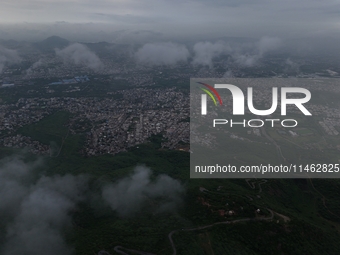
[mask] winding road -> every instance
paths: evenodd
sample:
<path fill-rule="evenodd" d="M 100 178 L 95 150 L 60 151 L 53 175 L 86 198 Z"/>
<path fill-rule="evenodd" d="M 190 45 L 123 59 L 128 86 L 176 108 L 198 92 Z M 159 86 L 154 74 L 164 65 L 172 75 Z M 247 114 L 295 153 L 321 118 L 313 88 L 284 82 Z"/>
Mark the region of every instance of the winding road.
<path fill-rule="evenodd" d="M 168 238 L 172 247 L 173 253 L 171 254 L 176 255 L 177 255 L 177 252 L 175 244 L 172 237 L 175 233 L 181 232 L 185 232 L 201 230 L 213 227 L 217 225 L 223 225 L 232 224 L 249 221 L 257 221 L 272 220 L 274 217 L 274 212 L 271 210 L 267 208 L 271 215 L 267 217 L 261 218 L 247 218 L 229 221 L 218 222 L 211 224 L 194 228 L 190 228 L 173 230 L 168 234 Z M 114 251 L 119 254 L 126 255 L 131 255 L 125 252 L 125 251 L 136 254 L 143 255 L 155 255 L 157 254 L 137 250 L 129 249 L 126 248 L 121 246 L 114 246 Z M 111 254 L 103 250 L 98 253 L 98 255 L 111 255 Z"/>
<path fill-rule="evenodd" d="M 157 254 L 142 251 L 130 249 L 125 248 L 121 246 L 115 246 L 113 250 L 119 254 L 126 255 L 130 255 L 121 250 L 122 249 L 124 249 L 126 251 L 137 254 L 144 255 L 155 255 Z"/>
<path fill-rule="evenodd" d="M 255 189 L 255 187 L 256 181 L 250 182 L 251 179 L 245 179 L 245 180 L 251 189 Z M 262 187 L 261 185 L 267 182 L 267 180 L 263 180 L 259 182 L 258 181 L 259 191 L 258 193 L 261 193 L 262 191 Z"/>
<path fill-rule="evenodd" d="M 274 216 L 274 212 L 271 210 L 267 208 L 268 212 L 269 210 L 271 214 L 269 217 L 261 218 L 247 218 L 230 221 L 218 222 L 208 225 L 195 228 L 182 229 L 176 230 L 171 231 L 168 235 L 169 240 L 171 244 L 173 251 L 172 255 L 177 255 L 177 251 L 173 240 L 172 237 L 175 233 L 183 231 L 193 231 L 206 229 L 217 225 L 230 224 L 249 221 L 255 221 L 272 220 Z"/>

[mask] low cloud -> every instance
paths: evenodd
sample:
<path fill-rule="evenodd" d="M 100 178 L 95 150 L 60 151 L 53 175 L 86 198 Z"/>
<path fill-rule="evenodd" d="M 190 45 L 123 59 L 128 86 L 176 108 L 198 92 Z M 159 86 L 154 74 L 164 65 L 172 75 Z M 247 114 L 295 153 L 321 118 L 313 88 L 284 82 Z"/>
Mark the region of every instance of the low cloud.
<path fill-rule="evenodd" d="M 276 50 L 277 49 L 282 46 L 282 42 L 280 38 L 276 37 L 275 37 L 263 36 L 258 43 L 259 54 L 262 55 L 270 51 Z"/>
<path fill-rule="evenodd" d="M 253 54 L 233 54 L 233 58 L 238 65 L 245 67 L 250 67 L 255 66 L 255 65 L 261 57 L 261 56 L 257 54 L 251 55 Z"/>
<path fill-rule="evenodd" d="M 257 43 L 253 44 L 249 44 L 241 45 L 240 47 L 234 48 L 231 55 L 234 60 L 238 65 L 247 67 L 251 67 L 256 65 L 261 58 L 267 53 L 275 50 L 282 46 L 282 43 L 280 39 L 276 37 L 271 37 L 265 36 L 260 39 Z"/>
<path fill-rule="evenodd" d="M 3 219 L 7 219 L 6 228 L 6 234 L 3 247 L 0 252 L 5 255 L 23 254 L 28 255 L 39 255 L 48 254 L 53 255 L 66 254 L 64 255 L 72 254 L 72 249 L 66 243 L 63 234 L 65 229 L 71 226 L 71 218 L 70 213 L 75 207 L 77 203 L 83 199 L 82 195 L 86 186 L 87 179 L 82 176 L 73 176 L 69 175 L 63 176 L 41 177 L 34 181 L 33 169 L 40 163 L 36 162 L 30 165 L 17 158 L 12 158 L 1 162 L 0 175 L 0 214 Z"/>
<path fill-rule="evenodd" d="M 228 70 L 224 73 L 223 78 L 233 78 L 234 76 L 232 71 L 230 70 Z"/>
<path fill-rule="evenodd" d="M 56 49 L 55 51 L 57 56 L 61 57 L 65 63 L 70 63 L 81 66 L 85 66 L 95 71 L 98 71 L 103 65 L 101 61 L 97 55 L 88 49 L 85 45 L 78 43 L 74 43 L 61 50 L 60 49 Z"/>
<path fill-rule="evenodd" d="M 133 216 L 145 209 L 153 213 L 170 212 L 176 210 L 182 202 L 181 198 L 184 188 L 180 182 L 166 175 L 160 175 L 153 178 L 151 170 L 142 166 L 136 167 L 132 175 L 121 179 L 114 183 L 100 184 L 101 192 L 97 193 L 89 188 L 89 178 L 82 175 L 77 176 L 69 175 L 40 176 L 36 171 L 37 167 L 43 166 L 41 161 L 26 163 L 19 157 L 5 159 L 0 161 L 0 216 L 3 220 L 0 227 L 5 231 L 0 237 L 0 254 L 7 255 L 23 254 L 28 255 L 58 255 L 62 254 L 67 255 L 74 254 L 74 249 L 67 244 L 65 233 L 72 228 L 72 214 L 77 208 L 79 202 L 85 202 L 91 204 L 91 197 L 97 197 L 97 205 L 92 205 L 96 209 L 104 209 L 108 206 L 120 216 Z"/>
<path fill-rule="evenodd" d="M 192 63 L 194 65 L 198 65 L 209 66 L 211 69 L 213 66 L 213 58 L 214 58 L 224 53 L 230 52 L 231 48 L 226 44 L 225 43 L 220 41 L 220 42 L 213 43 L 209 42 L 199 42 L 194 45 L 193 49 L 194 53 L 194 57 Z"/>
<path fill-rule="evenodd" d="M 26 74 L 28 75 L 32 74 L 33 71 L 38 68 L 44 65 L 44 61 L 41 59 L 38 60 L 38 61 L 32 64 L 32 66 L 31 66 L 26 70 Z"/>
<path fill-rule="evenodd" d="M 289 71 L 287 72 L 291 71 L 298 72 L 299 74 L 300 70 L 300 65 L 293 61 L 289 58 L 287 59 L 286 59 L 285 63 L 286 67 L 286 71 Z"/>
<path fill-rule="evenodd" d="M 155 199 L 159 200 L 158 205 L 154 208 L 155 212 L 159 212 L 175 210 L 181 202 L 180 194 L 184 191 L 184 187 L 176 180 L 166 175 L 160 175 L 154 180 L 150 179 L 152 173 L 150 169 L 142 166 L 135 167 L 135 169 L 133 174 L 129 177 L 120 180 L 115 183 L 104 186 L 102 193 L 103 199 L 108 203 L 112 210 L 117 212 L 121 216 L 131 216 L 136 213 L 151 199 Z"/>
<path fill-rule="evenodd" d="M 137 62 L 141 64 L 156 65 L 172 65 L 176 64 L 180 62 L 185 62 L 189 59 L 190 54 L 186 46 L 169 42 L 164 43 L 147 43 L 137 51 L 135 55 Z"/>
<path fill-rule="evenodd" d="M 4 66 L 7 64 L 19 63 L 21 60 L 21 59 L 18 54 L 16 50 L 11 50 L 4 47 L 0 45 L 0 73 L 2 73 Z"/>
<path fill-rule="evenodd" d="M 194 55 L 192 63 L 194 65 L 199 65 L 206 66 L 210 68 L 213 68 L 214 59 L 223 55 L 227 55 L 230 56 L 230 61 L 240 66 L 250 67 L 256 65 L 261 58 L 267 53 L 275 50 L 281 47 L 282 43 L 280 39 L 276 37 L 266 37 L 261 38 L 257 43 L 247 43 L 229 44 L 223 41 L 219 41 L 214 43 L 210 42 L 199 42 L 194 45 L 193 49 Z"/>

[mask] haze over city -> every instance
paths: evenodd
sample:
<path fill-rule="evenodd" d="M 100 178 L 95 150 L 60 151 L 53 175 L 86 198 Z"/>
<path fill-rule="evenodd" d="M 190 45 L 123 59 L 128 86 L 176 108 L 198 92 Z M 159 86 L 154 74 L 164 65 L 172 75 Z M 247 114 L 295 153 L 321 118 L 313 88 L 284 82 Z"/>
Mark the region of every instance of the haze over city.
<path fill-rule="evenodd" d="M 340 196 L 338 179 L 331 179 L 327 172 L 332 169 L 332 177 L 339 178 L 340 124 L 339 82 L 340 74 L 340 2 L 315 0 L 276 1 L 270 0 L 97 0 L 1 0 L 0 16 L 0 254 L 9 255 L 94 255 L 135 254 L 146 255 L 303 254 L 314 255 L 339 253 Z M 287 106 L 287 116 L 282 116 L 279 102 L 269 116 L 259 116 L 247 109 L 238 121 L 233 114 L 233 95 L 213 87 L 217 78 L 236 85 L 245 93 L 250 86 L 254 88 L 253 107 L 265 111 L 272 104 L 272 87 L 302 87 L 313 95 L 305 106 L 312 114 L 304 116 L 293 103 Z M 199 179 L 191 178 L 191 159 L 217 161 L 216 147 L 232 169 L 255 169 L 270 165 L 279 168 L 300 170 L 286 178 L 248 175 L 246 179 L 223 172 L 220 179 L 206 179 L 213 176 L 203 164 L 196 164 L 205 178 Z M 267 117 L 276 120 L 263 126 L 218 125 L 215 130 L 211 124 L 217 118 L 221 124 L 233 118 L 236 123 L 247 119 L 259 121 Z M 295 120 L 298 126 L 280 125 L 282 117 Z M 315 169 L 322 169 L 322 179 L 315 179 Z M 204 92 L 206 117 L 201 114 Z"/>

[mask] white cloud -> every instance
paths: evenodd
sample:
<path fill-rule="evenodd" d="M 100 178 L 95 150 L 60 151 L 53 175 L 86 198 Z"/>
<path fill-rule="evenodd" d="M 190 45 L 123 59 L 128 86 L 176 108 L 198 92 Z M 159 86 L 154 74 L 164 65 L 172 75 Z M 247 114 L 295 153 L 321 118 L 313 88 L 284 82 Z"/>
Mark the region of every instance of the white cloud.
<path fill-rule="evenodd" d="M 199 42 L 194 45 L 193 49 L 194 53 L 194 58 L 192 62 L 192 64 L 197 65 L 205 65 L 210 67 L 210 68 L 214 67 L 212 62 L 213 58 L 218 56 L 231 50 L 229 46 L 222 42 L 210 43 L 212 42 Z"/>
<path fill-rule="evenodd" d="M 19 63 L 21 59 L 18 54 L 17 51 L 4 48 L 5 47 L 0 46 L 0 73 L 1 73 L 5 65 L 8 64 Z"/>
<path fill-rule="evenodd" d="M 44 176 L 35 181 L 34 169 L 42 163 L 39 161 L 32 163 L 25 163 L 20 159 L 15 157 L 1 160 L 0 175 L 0 215 L 5 221 L 6 231 L 0 251 L 4 255 L 22 254 L 31 255 L 41 255 L 45 254 L 56 255 L 63 254 L 68 255 L 72 254 L 72 248 L 66 243 L 64 233 L 67 227 L 71 227 L 71 218 L 70 213 L 76 206 L 76 204 L 84 199 L 83 195 L 87 187 L 87 178 L 83 176 L 73 176 L 69 175 L 48 177 Z"/>
<path fill-rule="evenodd" d="M 56 51 L 56 55 L 60 57 L 65 61 L 63 62 L 69 62 L 78 65 L 86 66 L 91 69 L 93 70 L 97 70 L 101 68 L 102 67 L 102 63 L 98 56 L 94 53 L 89 50 L 85 45 L 77 43 L 74 43 L 61 50 L 57 49 L 54 51 Z"/>
<path fill-rule="evenodd" d="M 106 185 L 103 189 L 102 195 L 105 201 L 110 205 L 111 209 L 117 212 L 121 216 L 130 216 L 140 211 L 140 210 L 150 198 L 159 200 L 157 208 L 153 208 L 158 212 L 175 210 L 181 200 L 180 195 L 184 190 L 183 186 L 176 180 L 166 175 L 160 175 L 154 180 L 151 179 L 151 169 L 141 166 L 135 168 L 134 173 L 129 177 L 118 180 L 116 183 Z"/>

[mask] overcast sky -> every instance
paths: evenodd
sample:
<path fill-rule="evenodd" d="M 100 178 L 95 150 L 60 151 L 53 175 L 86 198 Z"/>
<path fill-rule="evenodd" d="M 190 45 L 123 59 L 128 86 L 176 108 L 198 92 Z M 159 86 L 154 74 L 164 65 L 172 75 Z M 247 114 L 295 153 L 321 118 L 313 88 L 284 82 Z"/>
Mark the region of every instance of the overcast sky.
<path fill-rule="evenodd" d="M 44 24 L 46 31 L 54 32 L 67 30 L 67 27 L 73 27 L 88 23 L 86 27 L 95 31 L 101 30 L 102 35 L 123 29 L 134 30 L 149 30 L 155 32 L 160 32 L 167 35 L 180 35 L 195 36 L 204 34 L 208 36 L 222 36 L 260 37 L 265 35 L 287 37 L 331 36 L 339 32 L 340 24 L 340 0 L 328 0 L 218 0 L 214 1 L 206 0 L 65 0 L 1 0 L 0 19 L 1 30 L 0 37 L 8 37 L 13 30 L 24 27 L 12 24 L 24 24 L 32 29 L 41 30 Z M 46 25 L 50 26 L 47 30 Z"/>

